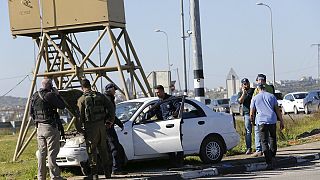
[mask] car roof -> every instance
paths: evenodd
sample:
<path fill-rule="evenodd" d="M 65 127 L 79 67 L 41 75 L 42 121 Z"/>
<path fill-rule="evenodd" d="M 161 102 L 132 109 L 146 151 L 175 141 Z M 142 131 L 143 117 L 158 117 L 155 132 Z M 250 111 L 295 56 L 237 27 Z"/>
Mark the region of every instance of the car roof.
<path fill-rule="evenodd" d="M 291 93 L 287 93 L 290 94 L 308 94 L 308 92 L 293 92 Z"/>
<path fill-rule="evenodd" d="M 159 99 L 156 97 L 145 97 L 143 98 L 131 99 L 131 100 L 120 102 L 119 104 L 123 103 L 127 102 L 125 103 L 130 102 L 142 102 L 142 103 L 146 102 L 150 102 Z"/>

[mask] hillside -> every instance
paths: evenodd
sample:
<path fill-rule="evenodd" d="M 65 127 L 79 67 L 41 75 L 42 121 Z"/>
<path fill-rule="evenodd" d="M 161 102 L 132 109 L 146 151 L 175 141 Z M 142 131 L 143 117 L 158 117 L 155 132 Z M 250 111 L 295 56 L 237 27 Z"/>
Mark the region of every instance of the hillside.
<path fill-rule="evenodd" d="M 0 108 L 7 107 L 13 107 L 20 106 L 24 107 L 27 101 L 27 98 L 14 97 L 10 96 L 3 96 L 5 97 L 0 97 Z"/>

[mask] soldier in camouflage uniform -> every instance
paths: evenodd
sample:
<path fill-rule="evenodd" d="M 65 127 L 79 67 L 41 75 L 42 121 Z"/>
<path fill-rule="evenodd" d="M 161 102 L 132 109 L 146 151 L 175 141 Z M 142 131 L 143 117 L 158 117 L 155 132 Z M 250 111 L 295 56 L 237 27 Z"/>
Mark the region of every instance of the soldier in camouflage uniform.
<path fill-rule="evenodd" d="M 114 121 L 114 108 L 109 100 L 102 94 L 91 90 L 91 85 L 88 79 L 83 79 L 81 82 L 82 89 L 84 94 L 78 99 L 79 114 L 80 116 L 76 126 L 79 132 L 83 133 L 85 138 L 87 151 L 89 158 L 89 165 L 91 169 L 91 173 L 89 178 L 98 179 L 97 164 L 97 149 L 98 149 L 104 171 L 106 178 L 111 178 L 111 169 L 110 169 L 112 161 L 109 154 L 108 147 L 106 140 L 106 128 L 110 128 Z M 79 129 L 80 124 L 82 128 Z"/>

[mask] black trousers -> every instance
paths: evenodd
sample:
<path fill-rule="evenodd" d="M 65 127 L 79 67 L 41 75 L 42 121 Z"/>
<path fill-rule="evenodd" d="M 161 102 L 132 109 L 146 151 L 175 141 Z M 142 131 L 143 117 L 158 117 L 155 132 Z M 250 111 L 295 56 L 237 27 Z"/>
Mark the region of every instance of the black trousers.
<path fill-rule="evenodd" d="M 265 158 L 267 164 L 271 164 L 272 162 L 272 158 L 275 157 L 277 149 L 276 129 L 276 124 L 261 124 L 263 125 L 259 125 L 259 130 L 261 142 L 262 148 Z"/>
<path fill-rule="evenodd" d="M 118 137 L 114 128 L 114 127 L 109 128 L 111 129 L 107 129 L 107 140 L 109 144 L 111 153 L 112 155 L 113 165 L 112 170 L 115 171 L 122 171 L 122 168 L 125 162 L 125 153 L 123 148 L 119 141 Z"/>

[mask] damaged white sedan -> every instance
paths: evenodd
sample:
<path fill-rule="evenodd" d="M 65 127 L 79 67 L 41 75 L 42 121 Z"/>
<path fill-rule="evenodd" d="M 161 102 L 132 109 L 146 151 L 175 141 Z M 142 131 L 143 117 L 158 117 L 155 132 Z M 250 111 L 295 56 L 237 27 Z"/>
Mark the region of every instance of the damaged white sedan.
<path fill-rule="evenodd" d="M 119 140 L 124 149 L 126 159 L 130 161 L 132 160 L 153 159 L 168 156 L 168 153 L 183 151 L 185 155 L 199 155 L 201 159 L 204 163 L 215 163 L 220 162 L 226 151 L 236 146 L 239 142 L 240 135 L 236 132 L 233 118 L 230 114 L 214 112 L 204 104 L 195 100 L 182 97 L 178 97 L 171 99 L 180 103 L 180 112 L 178 118 L 170 118 L 163 120 L 158 119 L 155 117 L 146 119 L 146 115 L 150 109 L 158 102 L 158 98 L 145 98 L 130 100 L 117 104 L 116 115 L 124 124 L 124 130 L 121 131 L 120 127 L 115 127 Z M 80 162 L 87 160 L 88 156 L 86 152 L 84 140 L 82 136 L 78 137 L 77 136 L 66 140 L 61 148 L 57 158 L 57 162 L 59 166 L 80 166 Z"/>

